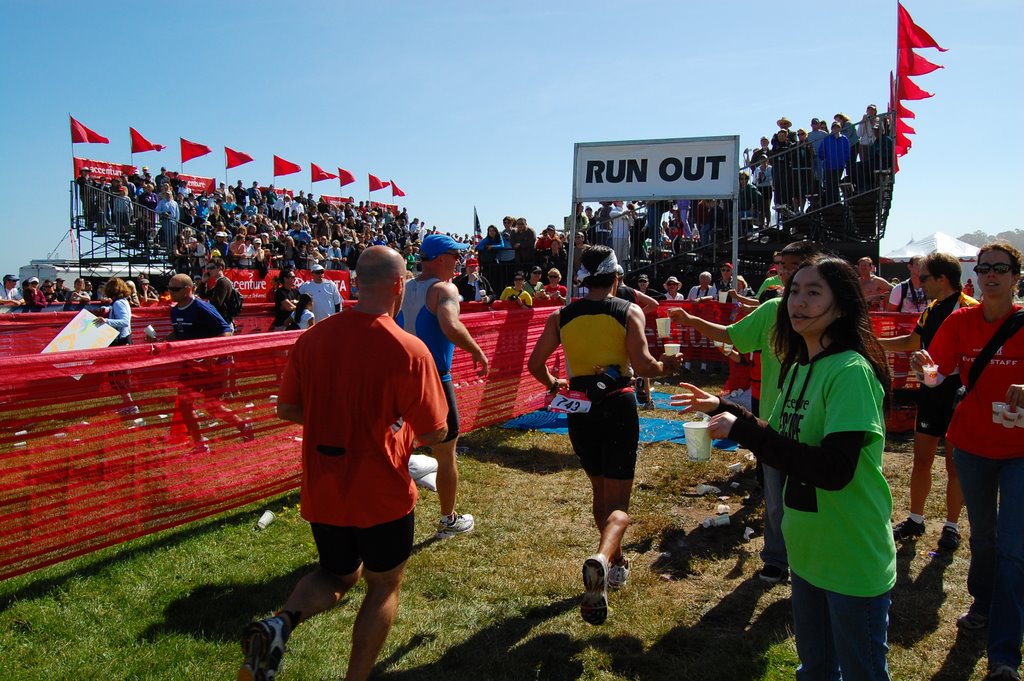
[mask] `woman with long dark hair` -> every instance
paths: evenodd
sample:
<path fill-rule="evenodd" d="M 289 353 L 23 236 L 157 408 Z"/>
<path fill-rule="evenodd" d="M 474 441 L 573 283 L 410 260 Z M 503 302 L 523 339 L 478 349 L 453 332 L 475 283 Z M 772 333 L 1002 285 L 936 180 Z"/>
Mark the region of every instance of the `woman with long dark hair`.
<path fill-rule="evenodd" d="M 891 588 L 895 582 L 895 548 L 890 524 L 892 497 L 881 468 L 885 434 L 885 412 L 889 400 L 891 380 L 885 354 L 874 335 L 856 272 L 845 260 L 823 255 L 801 265 L 787 287 L 779 308 L 773 345 L 782 361 L 779 398 L 767 421 L 757 419 L 744 409 L 685 383 L 686 392 L 672 401 L 713 415 L 708 429 L 713 437 L 735 439 L 765 462 L 786 474 L 782 528 L 792 572 L 792 597 L 797 651 L 801 661 L 797 679 L 888 679 L 887 630 Z"/>
<path fill-rule="evenodd" d="M 580 274 L 588 294 L 551 315 L 527 363 L 531 374 L 554 395 L 567 388 L 587 394 L 582 400 L 572 393 L 564 395 L 569 405 L 568 424 L 571 443 L 590 481 L 593 495 L 592 512 L 599 535 L 598 551 L 584 561 L 582 570 L 585 592 L 580 606 L 582 619 L 594 625 L 604 623 L 608 613 L 607 588 L 625 587 L 630 565 L 622 550 L 622 540 L 630 522 L 628 512 L 638 448 L 639 423 L 632 383 L 633 376 L 656 377 L 679 368 L 676 356 L 655 360 L 648 351 L 643 311 L 636 305 L 614 295 L 620 282 L 614 250 L 606 246 L 595 246 L 583 253 Z M 564 348 L 569 379 L 554 376 L 545 363 L 560 345 Z"/>
<path fill-rule="evenodd" d="M 286 330 L 304 330 L 315 324 L 315 316 L 309 308 L 313 305 L 313 299 L 311 295 L 307 293 L 302 293 L 299 296 L 295 309 L 289 317 L 286 326 Z"/>
<path fill-rule="evenodd" d="M 988 630 L 988 679 L 1019 679 L 1024 621 L 1024 436 L 1024 323 L 1022 307 L 1013 300 L 1021 275 L 1021 252 L 1006 241 L 996 241 L 982 246 L 974 270 L 982 302 L 977 306 L 960 308 L 944 320 L 927 349 L 911 356 L 911 366 L 918 370 L 925 366 L 937 365 L 938 379 L 958 371 L 966 391 L 953 413 L 947 433 L 969 518 L 971 559 L 966 584 L 973 601 L 969 610 L 956 621 L 960 630 Z M 985 365 L 978 364 L 979 355 L 1005 323 L 1009 333 Z"/>

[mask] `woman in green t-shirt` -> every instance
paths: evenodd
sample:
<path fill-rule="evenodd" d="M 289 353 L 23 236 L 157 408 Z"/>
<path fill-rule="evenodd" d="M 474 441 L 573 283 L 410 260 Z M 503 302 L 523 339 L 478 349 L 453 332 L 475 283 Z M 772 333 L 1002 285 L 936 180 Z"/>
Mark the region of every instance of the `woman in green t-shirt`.
<path fill-rule="evenodd" d="M 842 678 L 847 681 L 887 679 L 887 628 L 891 589 L 895 581 L 895 547 L 889 523 L 892 510 L 891 494 L 881 469 L 884 440 L 884 411 L 888 402 L 891 379 L 885 355 L 873 333 L 856 271 L 844 260 L 826 255 L 809 260 L 794 275 L 780 303 L 774 341 L 781 362 L 780 397 L 767 421 L 758 420 L 747 411 L 684 383 L 687 392 L 674 398 L 674 403 L 693 406 L 712 415 L 711 436 L 736 440 L 788 476 L 784 491 L 783 531 L 793 575 L 792 598 L 797 649 L 801 662 L 796 679 Z"/>

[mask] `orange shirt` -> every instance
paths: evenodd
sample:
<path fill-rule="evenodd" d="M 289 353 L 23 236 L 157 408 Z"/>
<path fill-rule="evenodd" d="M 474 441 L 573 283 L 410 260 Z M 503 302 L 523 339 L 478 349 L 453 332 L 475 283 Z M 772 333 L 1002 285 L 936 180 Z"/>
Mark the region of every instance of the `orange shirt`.
<path fill-rule="evenodd" d="M 312 327 L 296 340 L 283 376 L 279 402 L 304 406 L 304 420 L 302 450 L 303 469 L 300 512 L 307 521 L 340 526 L 369 527 L 401 518 L 412 511 L 417 499 L 416 487 L 407 470 L 414 434 L 431 433 L 445 427 L 448 409 L 434 362 L 424 343 L 401 329 L 389 315 L 376 316 L 347 309 Z"/>

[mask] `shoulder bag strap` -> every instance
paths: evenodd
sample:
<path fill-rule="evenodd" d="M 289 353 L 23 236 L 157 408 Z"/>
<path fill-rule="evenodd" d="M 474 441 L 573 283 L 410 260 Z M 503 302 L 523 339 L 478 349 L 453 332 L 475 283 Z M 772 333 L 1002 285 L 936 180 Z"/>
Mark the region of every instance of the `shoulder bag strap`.
<path fill-rule="evenodd" d="M 1020 310 L 1008 318 L 1001 326 L 982 350 L 972 365 L 965 388 L 965 393 L 970 390 L 977 381 L 982 372 L 996 352 L 1010 337 L 1024 325 L 1024 310 Z"/>

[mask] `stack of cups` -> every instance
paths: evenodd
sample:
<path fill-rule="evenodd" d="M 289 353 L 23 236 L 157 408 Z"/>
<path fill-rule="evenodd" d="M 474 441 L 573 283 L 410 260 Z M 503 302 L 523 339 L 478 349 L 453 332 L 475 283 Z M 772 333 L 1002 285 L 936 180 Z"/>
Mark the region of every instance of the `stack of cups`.
<path fill-rule="evenodd" d="M 1015 408 L 1011 409 L 1010 405 L 1004 402 L 992 402 L 993 419 L 993 423 L 1001 423 L 1005 428 L 1024 427 L 1024 413 L 1020 410 Z"/>

